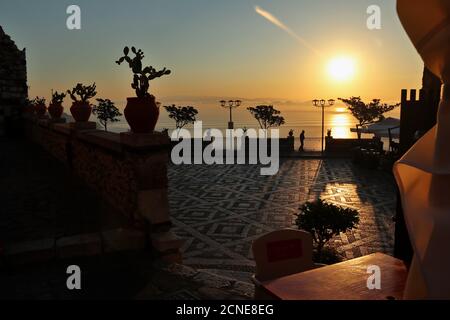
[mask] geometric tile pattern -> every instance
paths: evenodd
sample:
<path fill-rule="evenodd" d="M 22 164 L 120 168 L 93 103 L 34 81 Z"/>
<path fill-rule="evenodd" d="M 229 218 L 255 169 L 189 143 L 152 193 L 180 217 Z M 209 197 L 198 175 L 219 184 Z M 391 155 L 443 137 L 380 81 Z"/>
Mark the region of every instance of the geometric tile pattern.
<path fill-rule="evenodd" d="M 392 176 L 387 173 L 355 167 L 349 160 L 341 159 L 310 160 L 306 159 L 283 159 L 280 164 L 279 172 L 273 176 L 260 176 L 260 165 L 170 165 L 169 170 L 169 197 L 172 220 L 175 226 L 174 230 L 185 242 L 183 248 L 184 263 L 200 268 L 223 269 L 242 271 L 254 271 L 254 265 L 251 252 L 251 241 L 260 235 L 273 230 L 294 226 L 295 214 L 305 201 L 321 198 L 337 205 L 358 209 L 360 213 L 360 223 L 358 228 L 332 239 L 331 244 L 347 259 L 379 251 L 392 254 L 393 246 L 393 222 L 396 200 L 396 187 Z"/>
<path fill-rule="evenodd" d="M 227 269 L 239 271 L 253 271 L 254 263 L 251 253 L 251 241 L 260 235 L 273 230 L 293 226 L 294 215 L 302 203 L 319 197 L 333 203 L 359 209 L 361 223 L 358 228 L 332 240 L 332 244 L 348 259 L 376 251 L 391 253 L 393 245 L 393 226 L 392 217 L 395 211 L 396 189 L 392 176 L 386 173 L 358 168 L 347 160 L 333 159 L 319 160 L 297 159 L 282 159 L 278 173 L 273 176 L 260 176 L 260 165 L 169 165 L 169 201 L 174 230 L 185 242 L 182 248 L 185 263 L 207 269 Z M 3 151 L 0 155 L 0 193 L 2 197 L 2 208 L 0 212 L 0 245 L 4 243 L 66 236 L 97 231 L 101 222 L 100 211 L 109 210 L 101 205 L 92 192 L 83 188 L 81 183 L 72 179 L 69 170 L 36 145 L 30 143 L 0 139 Z"/>

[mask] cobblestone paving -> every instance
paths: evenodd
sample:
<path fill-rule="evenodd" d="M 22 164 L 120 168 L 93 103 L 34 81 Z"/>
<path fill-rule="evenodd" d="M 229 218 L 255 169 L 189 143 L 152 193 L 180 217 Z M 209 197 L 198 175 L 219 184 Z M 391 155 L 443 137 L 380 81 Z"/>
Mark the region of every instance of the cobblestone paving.
<path fill-rule="evenodd" d="M 199 268 L 214 269 L 223 269 L 253 272 L 254 266 L 251 251 L 252 240 L 264 233 L 281 228 L 294 227 L 294 219 L 300 205 L 306 201 L 321 198 L 337 205 L 358 209 L 360 213 L 360 223 L 357 229 L 337 237 L 331 243 L 345 259 L 349 259 L 374 252 L 383 252 L 392 254 L 394 227 L 392 220 L 395 209 L 396 197 L 395 186 L 392 176 L 384 172 L 367 170 L 356 167 L 348 160 L 334 159 L 320 160 L 290 159 L 282 162 L 278 174 L 273 176 L 260 176 L 260 166 L 238 165 L 199 165 L 173 166 L 169 167 L 170 203 L 172 220 L 175 226 L 175 231 L 185 242 L 183 249 L 185 263 Z"/>
<path fill-rule="evenodd" d="M 252 299 L 255 290 L 250 284 L 219 276 L 180 265 L 166 265 L 156 261 L 149 252 L 121 252 L 100 256 L 75 258 L 64 260 L 51 261 L 41 264 L 10 268 L 0 266 L 0 300 L 7 299 L 34 299 L 44 300 L 63 299 L 131 299 L 146 300 L 150 299 L 165 300 L 199 300 L 206 299 L 237 300 Z M 82 272 L 82 290 L 68 290 L 66 284 L 68 276 L 66 270 L 69 265 L 78 265 Z"/>

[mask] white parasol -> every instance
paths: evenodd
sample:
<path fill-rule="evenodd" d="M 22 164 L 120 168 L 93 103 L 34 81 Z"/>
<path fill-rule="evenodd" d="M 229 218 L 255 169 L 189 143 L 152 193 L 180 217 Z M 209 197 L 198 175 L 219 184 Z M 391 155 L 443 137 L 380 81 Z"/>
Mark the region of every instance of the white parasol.
<path fill-rule="evenodd" d="M 394 166 L 394 173 L 400 190 L 405 219 L 415 254 L 409 273 L 404 297 L 415 299 L 423 298 L 440 299 L 450 299 L 450 278 L 448 274 L 450 267 L 450 196 L 450 38 L 450 0 L 397 0 L 397 10 L 401 21 L 408 35 L 428 68 L 444 81 L 444 94 L 439 107 L 437 125 L 422 137 Z"/>
<path fill-rule="evenodd" d="M 373 134 L 378 137 L 382 138 L 385 137 L 389 137 L 389 131 L 391 131 L 391 138 L 399 138 L 400 132 L 400 120 L 392 117 L 387 118 L 378 122 L 369 125 L 365 125 L 357 129 L 352 127 L 350 130 L 352 132 L 358 132 L 366 134 Z"/>
<path fill-rule="evenodd" d="M 389 137 L 389 131 L 391 131 L 391 137 L 394 138 L 398 138 L 400 133 L 400 120 L 396 118 L 390 117 L 387 118 L 381 121 L 368 125 L 366 128 L 367 133 L 372 133 L 376 135 L 374 136 L 381 137 Z"/>

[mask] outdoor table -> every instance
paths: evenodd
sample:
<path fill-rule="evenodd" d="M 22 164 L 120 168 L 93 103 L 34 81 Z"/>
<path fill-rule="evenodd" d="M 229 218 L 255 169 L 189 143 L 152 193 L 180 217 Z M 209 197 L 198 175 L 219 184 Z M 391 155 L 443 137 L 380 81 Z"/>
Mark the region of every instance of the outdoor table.
<path fill-rule="evenodd" d="M 376 253 L 339 263 L 267 281 L 262 281 L 262 289 L 275 299 L 288 300 L 373 300 L 402 299 L 407 276 L 407 269 L 402 261 L 385 254 L 379 253 Z M 381 273 L 381 289 L 368 289 L 367 282 L 372 273 L 368 273 L 368 267 L 372 265 L 379 266 Z"/>

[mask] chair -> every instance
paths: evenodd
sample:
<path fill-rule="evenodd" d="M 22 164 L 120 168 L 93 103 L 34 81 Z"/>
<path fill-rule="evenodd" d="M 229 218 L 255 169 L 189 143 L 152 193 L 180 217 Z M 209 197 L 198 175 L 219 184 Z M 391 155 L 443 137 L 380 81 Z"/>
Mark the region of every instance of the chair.
<path fill-rule="evenodd" d="M 265 281 L 309 270 L 316 267 L 312 259 L 313 245 L 311 234 L 305 231 L 290 229 L 285 229 L 268 233 L 253 241 L 252 248 L 254 259 L 256 263 L 256 272 L 252 279 L 255 284 L 255 299 L 267 299 L 269 298 L 262 288 L 261 281 Z"/>

